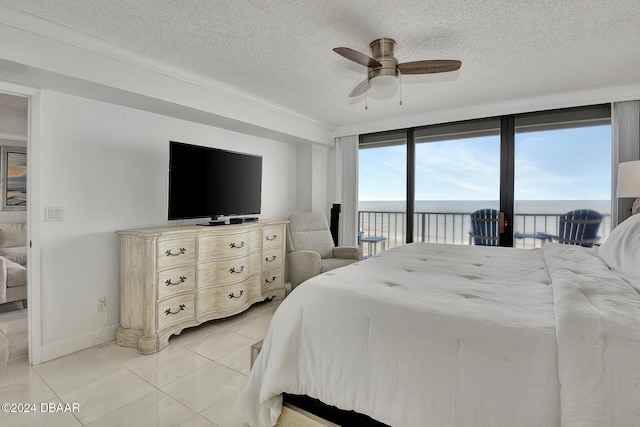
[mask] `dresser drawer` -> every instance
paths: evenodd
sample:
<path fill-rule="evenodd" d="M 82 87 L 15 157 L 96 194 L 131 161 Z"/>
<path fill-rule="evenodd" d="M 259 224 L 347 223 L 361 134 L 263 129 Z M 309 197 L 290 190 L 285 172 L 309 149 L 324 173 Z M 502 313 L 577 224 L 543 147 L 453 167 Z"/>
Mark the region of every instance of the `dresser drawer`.
<path fill-rule="evenodd" d="M 281 247 L 276 249 L 272 249 L 263 251 L 263 255 L 262 259 L 263 263 L 263 270 L 267 270 L 283 266 L 283 258 L 282 251 Z"/>
<path fill-rule="evenodd" d="M 201 236 L 199 239 L 199 260 L 200 262 L 218 258 L 232 258 L 244 256 L 258 249 L 259 240 L 261 233 L 257 231 L 255 232 L 247 232 L 208 236 Z"/>
<path fill-rule="evenodd" d="M 195 319 L 195 293 L 175 296 L 158 302 L 157 305 L 157 327 L 158 331 L 172 325 L 187 321 L 191 321 Z"/>
<path fill-rule="evenodd" d="M 195 273 L 195 266 L 185 266 L 161 271 L 158 274 L 158 300 L 162 299 L 178 293 L 190 291 L 195 291 L 196 276 Z"/>
<path fill-rule="evenodd" d="M 158 269 L 162 269 L 173 266 L 191 263 L 195 263 L 195 237 L 189 238 L 165 239 L 158 239 Z"/>
<path fill-rule="evenodd" d="M 261 277 L 261 284 L 263 292 L 273 289 L 278 289 L 283 287 L 283 277 L 282 269 L 274 269 L 263 273 Z"/>
<path fill-rule="evenodd" d="M 268 249 L 280 247 L 284 246 L 285 242 L 284 241 L 284 228 L 280 227 L 275 228 L 265 229 L 263 232 L 263 239 L 262 241 L 263 249 Z"/>
<path fill-rule="evenodd" d="M 249 276 L 261 273 L 261 256 L 259 252 L 244 257 L 201 263 L 198 266 L 198 276 L 197 285 L 198 289 L 213 286 L 220 286 L 245 281 Z"/>
<path fill-rule="evenodd" d="M 237 284 L 206 289 L 198 292 L 198 304 L 197 315 L 201 316 L 206 313 L 215 312 L 219 312 L 224 316 L 232 315 L 241 311 L 246 307 L 261 299 L 261 290 L 259 281 L 261 276 L 254 276 L 249 278 L 245 281 Z"/>
<path fill-rule="evenodd" d="M 284 275 L 286 239 L 286 220 L 270 220 L 216 227 L 192 225 L 148 228 L 116 231 L 121 238 L 120 273 L 120 325 L 115 332 L 117 344 L 135 348 L 142 354 L 154 353 L 168 346 L 170 337 L 181 332 L 184 328 L 196 326 L 206 321 L 235 315 L 247 309 L 253 304 L 269 298 L 284 298 L 286 293 Z"/>

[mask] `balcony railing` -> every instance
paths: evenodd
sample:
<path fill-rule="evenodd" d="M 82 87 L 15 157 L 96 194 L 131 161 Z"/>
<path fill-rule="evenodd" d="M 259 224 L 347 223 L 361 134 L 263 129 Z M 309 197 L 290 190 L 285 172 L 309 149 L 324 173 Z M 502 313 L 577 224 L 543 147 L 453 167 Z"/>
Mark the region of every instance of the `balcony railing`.
<path fill-rule="evenodd" d="M 443 243 L 469 245 L 470 213 L 428 212 L 416 212 L 414 216 L 414 229 L 413 242 Z M 358 211 L 358 228 L 364 237 L 386 237 L 386 249 L 405 244 L 406 214 L 402 212 L 368 211 Z M 515 215 L 513 227 L 514 231 L 526 234 L 532 234 L 541 232 L 553 235 L 557 233 L 559 222 L 559 217 L 565 212 L 556 214 L 539 214 L 519 213 Z M 523 239 L 514 239 L 514 247 L 521 248 L 532 248 L 541 246 L 541 241 L 534 238 L 527 238 Z M 599 234 L 601 241 L 607 237 L 611 228 L 611 214 L 605 214 L 599 230 Z M 363 245 L 364 256 L 369 256 L 368 245 Z"/>

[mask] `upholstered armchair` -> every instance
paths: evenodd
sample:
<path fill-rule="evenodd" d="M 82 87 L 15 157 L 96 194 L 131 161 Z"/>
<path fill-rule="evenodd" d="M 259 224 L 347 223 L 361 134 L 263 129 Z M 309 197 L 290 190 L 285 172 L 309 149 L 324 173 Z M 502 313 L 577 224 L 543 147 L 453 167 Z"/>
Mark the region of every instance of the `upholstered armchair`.
<path fill-rule="evenodd" d="M 287 234 L 288 252 L 288 262 L 292 289 L 308 279 L 327 271 L 350 264 L 363 259 L 362 248 L 355 246 L 349 246 L 335 247 L 325 215 L 321 213 L 310 212 L 304 213 L 292 214 L 289 218 Z"/>
<path fill-rule="evenodd" d="M 25 224 L 0 224 L 0 304 L 3 303 L 22 300 L 23 305 L 26 309 L 27 297 L 27 230 Z"/>

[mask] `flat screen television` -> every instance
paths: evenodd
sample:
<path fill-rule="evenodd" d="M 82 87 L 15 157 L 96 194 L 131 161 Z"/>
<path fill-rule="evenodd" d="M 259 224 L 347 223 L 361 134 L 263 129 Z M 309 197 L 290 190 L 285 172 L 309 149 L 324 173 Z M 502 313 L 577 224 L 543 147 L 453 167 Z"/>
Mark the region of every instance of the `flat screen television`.
<path fill-rule="evenodd" d="M 169 191 L 168 216 L 169 220 L 211 217 L 211 224 L 221 223 L 217 219 L 222 216 L 234 216 L 259 214 L 261 210 L 262 166 L 262 157 L 254 155 L 195 145 L 170 141 L 169 154 Z"/>

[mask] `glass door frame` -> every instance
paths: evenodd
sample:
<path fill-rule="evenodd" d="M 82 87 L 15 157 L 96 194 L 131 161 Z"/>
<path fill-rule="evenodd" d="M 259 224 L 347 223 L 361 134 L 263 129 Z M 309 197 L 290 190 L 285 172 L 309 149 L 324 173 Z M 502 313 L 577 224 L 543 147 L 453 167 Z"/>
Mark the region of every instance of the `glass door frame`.
<path fill-rule="evenodd" d="M 501 116 L 501 128 L 500 135 L 501 141 L 500 148 L 501 152 L 500 169 L 500 214 L 501 218 L 500 223 L 500 246 L 513 247 L 513 220 L 514 216 L 515 170 L 515 115 Z"/>
<path fill-rule="evenodd" d="M 378 139 L 383 134 L 396 135 L 405 133 L 406 151 L 406 214 L 405 243 L 412 243 L 414 239 L 415 216 L 416 166 L 416 130 L 432 127 L 461 125 L 467 127 L 477 121 L 494 120 L 499 120 L 500 132 L 500 176 L 499 203 L 501 216 L 500 233 L 500 246 L 513 247 L 514 241 L 514 231 L 513 226 L 515 198 L 515 141 L 517 120 L 538 116 L 549 119 L 549 125 L 562 127 L 565 122 L 611 119 L 611 104 L 596 105 L 499 116 L 449 123 L 414 127 L 383 132 L 372 134 L 360 135 L 360 145 L 365 144 L 369 141 Z"/>
<path fill-rule="evenodd" d="M 470 128 L 477 126 L 472 132 L 484 133 L 492 129 L 500 130 L 500 160 L 501 164 L 500 173 L 500 187 L 499 191 L 500 197 L 501 225 L 500 223 L 500 244 L 504 246 L 503 239 L 508 244 L 513 242 L 513 238 L 511 235 L 511 242 L 503 236 L 507 231 L 506 225 L 511 226 L 510 221 L 506 221 L 507 215 L 513 215 L 513 194 L 510 197 L 511 208 L 508 211 L 503 205 L 503 200 L 510 200 L 502 195 L 509 190 L 509 185 L 504 182 L 509 179 L 511 180 L 510 188 L 513 193 L 513 138 L 511 138 L 510 147 L 508 141 L 505 141 L 503 126 L 505 117 L 489 117 L 480 119 L 445 124 L 433 125 L 431 127 L 443 126 L 449 128 L 457 126 L 464 126 L 464 133 L 470 132 Z M 406 129 L 407 159 L 406 208 L 407 216 L 405 241 L 408 243 L 413 243 L 415 210 L 416 168 L 416 130 L 428 128 L 431 126 L 423 126 L 419 127 Z M 511 159 L 511 165 L 507 168 L 502 167 L 506 153 L 510 153 Z M 510 176 L 503 176 L 505 168 L 510 171 Z M 487 123 L 495 122 L 496 126 L 487 127 Z"/>

